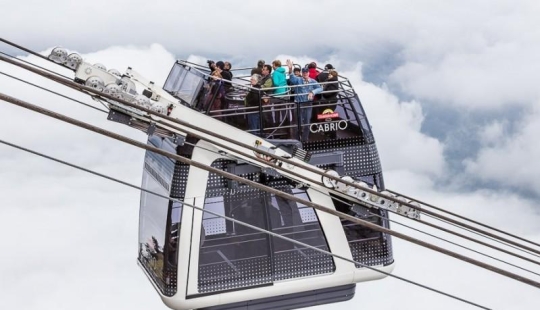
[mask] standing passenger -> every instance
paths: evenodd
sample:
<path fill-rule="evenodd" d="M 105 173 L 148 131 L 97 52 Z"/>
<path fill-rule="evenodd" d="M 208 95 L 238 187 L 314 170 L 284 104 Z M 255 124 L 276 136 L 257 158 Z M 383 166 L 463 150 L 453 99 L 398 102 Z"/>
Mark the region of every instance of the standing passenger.
<path fill-rule="evenodd" d="M 312 63 L 308 64 L 309 76 L 312 79 L 317 79 L 315 78 L 319 75 L 319 71 L 317 70 L 317 66 L 315 62 L 310 62 Z"/>
<path fill-rule="evenodd" d="M 312 102 L 315 95 L 320 93 L 322 89 L 315 79 L 310 78 L 309 68 L 302 68 L 302 77 L 295 76 L 292 72 L 293 63 L 289 60 L 286 61 L 289 68 L 289 78 L 292 85 L 298 85 L 296 92 L 295 102 L 300 105 L 300 123 L 302 126 L 302 141 L 307 141 L 309 136 L 309 128 L 308 124 L 311 122 L 312 108 Z"/>
<path fill-rule="evenodd" d="M 273 83 L 271 74 L 272 70 L 272 66 L 268 65 L 264 65 L 262 68 L 262 77 L 259 83 L 262 89 L 268 89 L 265 93 L 270 94 L 274 91 L 273 90 L 267 88 L 272 88 L 274 84 Z"/>
<path fill-rule="evenodd" d="M 339 73 L 335 70 L 330 70 L 326 82 L 328 82 L 329 83 L 323 85 L 323 88 L 324 92 L 321 96 L 329 103 L 334 104 L 334 105 L 329 107 L 333 110 L 335 110 L 335 103 L 337 102 L 337 97 L 339 89 L 338 74 Z"/>
<path fill-rule="evenodd" d="M 225 92 L 228 93 L 232 90 L 232 84 L 230 83 L 232 80 L 233 75 L 231 71 L 230 72 L 231 66 L 230 62 L 223 62 L 223 68 L 221 74 L 223 76 L 224 82 Z"/>
<path fill-rule="evenodd" d="M 257 67 L 252 69 L 251 71 L 251 75 L 256 74 L 262 75 L 262 69 L 265 64 L 265 61 L 263 60 L 259 60 L 257 64 Z"/>
<path fill-rule="evenodd" d="M 260 85 L 261 75 L 257 74 L 253 74 L 250 79 L 251 87 L 252 87 L 247 95 L 245 99 L 245 103 L 246 107 L 259 107 L 261 103 L 260 92 Z M 259 135 L 259 130 L 258 132 L 260 121 L 259 109 L 249 109 L 247 111 L 248 127 L 249 130 L 256 130 L 258 131 L 251 131 L 252 135 L 253 134 Z"/>
<path fill-rule="evenodd" d="M 279 60 L 273 60 L 272 64 L 274 71 L 272 75 L 273 87 L 277 87 L 274 91 L 275 96 L 276 95 L 280 95 L 286 93 L 287 89 L 287 84 L 286 73 L 285 69 L 281 66 L 281 61 Z"/>
<path fill-rule="evenodd" d="M 274 91 L 274 95 L 279 96 L 274 103 L 281 103 L 285 102 L 289 98 L 281 97 L 287 93 L 287 81 L 285 69 L 281 65 L 281 60 L 273 60 L 272 64 L 274 71 L 272 75 L 272 79 L 274 87 L 278 87 Z M 283 123 L 286 113 L 283 109 L 285 105 L 279 105 L 277 108 L 279 112 L 278 115 L 280 127 Z M 276 114 L 274 110 L 272 113 L 272 118 L 275 125 L 276 123 Z"/>
<path fill-rule="evenodd" d="M 263 91 L 262 104 L 265 105 L 270 105 L 270 98 L 271 97 L 267 96 L 272 94 L 274 90 L 270 88 L 274 87 L 271 74 L 272 70 L 272 65 L 265 64 L 262 69 L 262 77 L 259 83 Z M 263 112 L 263 128 L 265 127 L 272 126 L 270 125 L 275 122 L 267 106 Z"/>
<path fill-rule="evenodd" d="M 319 82 L 326 82 L 327 78 L 328 80 L 329 72 L 330 70 L 334 70 L 335 68 L 330 64 L 326 64 L 323 71 L 319 73 L 319 74 L 315 79 Z"/>

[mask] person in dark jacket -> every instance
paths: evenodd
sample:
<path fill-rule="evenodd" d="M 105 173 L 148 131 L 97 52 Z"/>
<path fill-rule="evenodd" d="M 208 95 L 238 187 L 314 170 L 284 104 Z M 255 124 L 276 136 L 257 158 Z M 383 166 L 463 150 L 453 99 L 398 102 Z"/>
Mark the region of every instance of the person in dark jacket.
<path fill-rule="evenodd" d="M 265 64 L 265 61 L 263 60 L 259 60 L 257 64 L 257 67 L 252 69 L 251 71 L 251 75 L 256 74 L 262 75 L 262 69 Z"/>
<path fill-rule="evenodd" d="M 230 82 L 232 79 L 232 74 L 229 69 L 228 71 L 226 68 L 225 62 L 221 61 L 217 61 L 215 65 L 216 67 L 216 71 L 219 71 L 219 77 L 223 79 L 222 84 L 223 95 L 221 99 L 221 108 L 224 109 L 228 109 L 229 104 L 227 99 L 226 98 L 225 94 L 231 91 L 232 85 Z"/>
<path fill-rule="evenodd" d="M 231 66 L 230 62 L 223 62 L 219 61 L 215 66 L 224 67 L 220 70 L 222 70 L 221 74 L 224 80 L 224 89 L 226 93 L 230 92 L 232 89 L 232 84 L 229 82 L 233 80 L 232 79 L 233 75 L 231 71 L 230 72 Z"/>
<path fill-rule="evenodd" d="M 261 93 L 260 89 L 261 87 L 260 82 L 262 77 L 258 74 L 253 74 L 250 80 L 250 84 L 251 88 L 245 98 L 245 103 L 246 107 L 259 107 L 261 103 Z M 250 109 L 245 112 L 248 112 L 247 116 L 248 124 L 248 130 L 255 130 L 250 132 L 256 135 L 260 134 L 258 130 L 260 127 L 260 120 L 259 109 Z"/>
<path fill-rule="evenodd" d="M 210 75 L 212 75 L 216 68 L 216 65 L 214 61 L 212 60 L 207 60 L 207 63 L 210 70 Z"/>
<path fill-rule="evenodd" d="M 314 79 L 319 82 L 324 82 L 328 79 L 329 71 L 330 70 L 334 70 L 335 68 L 330 64 L 326 64 L 323 71 L 319 73 L 319 75 Z"/>
<path fill-rule="evenodd" d="M 220 69 L 220 73 L 223 79 L 230 81 L 232 80 L 232 76 L 231 71 L 225 68 L 225 64 L 223 61 L 219 61 L 215 64 L 216 66 L 216 67 Z"/>
<path fill-rule="evenodd" d="M 326 92 L 322 94 L 323 98 L 327 100 L 333 100 L 337 98 L 339 87 L 338 76 L 338 72 L 335 70 L 330 70 L 325 84 L 323 86 L 323 91 Z"/>

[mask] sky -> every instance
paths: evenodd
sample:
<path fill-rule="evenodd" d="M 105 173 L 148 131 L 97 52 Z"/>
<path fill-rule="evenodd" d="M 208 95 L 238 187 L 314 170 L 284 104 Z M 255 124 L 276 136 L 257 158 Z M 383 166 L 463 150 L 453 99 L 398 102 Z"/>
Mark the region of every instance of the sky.
<path fill-rule="evenodd" d="M 349 78 L 359 95 L 375 134 L 387 187 L 540 243 L 540 167 L 537 137 L 540 127 L 540 60 L 540 3 L 536 1 L 455 1 L 443 3 L 428 1 L 271 1 L 162 1 L 150 4 L 144 1 L 87 2 L 57 1 L 53 4 L 26 0 L 24 5 L 0 0 L 4 17 L 0 21 L 1 37 L 44 54 L 59 45 L 82 54 L 85 60 L 123 71 L 130 66 L 161 86 L 176 59 L 207 60 L 230 60 L 234 67 L 252 67 L 258 59 L 292 59 L 300 63 L 315 61 L 321 66 L 331 62 L 341 74 Z M 31 309 L 167 309 L 136 263 L 139 192 L 0 144 L 0 231 L 4 250 L 0 258 L 0 308 Z M 0 138 L 138 185 L 140 181 L 144 151 L 13 106 L 0 101 Z M 531 309 L 540 303 L 540 290 L 394 238 L 395 274 L 496 309 Z M 357 284 L 356 297 L 348 302 L 315 307 L 310 309 L 474 309 L 473 307 L 387 277 L 378 281 Z M 144 142 L 145 134 L 106 120 L 105 114 L 89 109 L 0 75 L 0 92 L 34 103 Z M 88 97 L 32 75 L 1 62 L 0 71 L 61 92 L 95 106 L 100 106 Z M 1 44 L 0 50 L 53 69 L 52 65 Z M 539 273 L 539 267 L 501 254 L 497 256 Z M 496 263 L 494 264 L 539 281 L 540 277 Z M 477 256 L 433 240 L 437 244 L 477 258 Z M 397 231 L 420 236 L 395 224 Z M 480 246 L 459 242 L 483 251 Z M 61 68 L 62 75 L 74 74 Z M 412 224 L 394 216 L 396 221 Z"/>

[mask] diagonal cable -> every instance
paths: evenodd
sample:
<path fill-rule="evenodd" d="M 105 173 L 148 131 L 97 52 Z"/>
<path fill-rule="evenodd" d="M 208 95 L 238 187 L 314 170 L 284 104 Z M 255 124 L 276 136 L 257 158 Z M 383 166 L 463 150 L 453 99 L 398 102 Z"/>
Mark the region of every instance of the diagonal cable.
<path fill-rule="evenodd" d="M 220 214 L 191 204 L 186 203 L 178 199 L 172 198 L 123 181 L 107 175 L 99 173 L 89 169 L 61 160 L 14 144 L 0 139 L 0 143 L 4 144 L 9 146 L 32 154 L 41 157 L 57 162 L 88 173 L 98 176 L 153 195 L 166 199 L 170 201 L 177 202 L 197 210 L 208 213 L 226 220 L 272 236 L 318 252 L 327 255 L 352 263 L 356 265 L 385 275 L 425 289 L 460 301 L 482 309 L 491 310 L 491 309 L 481 305 L 431 287 L 375 268 L 342 256 L 318 248 L 307 244 L 281 235 L 270 231 Z"/>

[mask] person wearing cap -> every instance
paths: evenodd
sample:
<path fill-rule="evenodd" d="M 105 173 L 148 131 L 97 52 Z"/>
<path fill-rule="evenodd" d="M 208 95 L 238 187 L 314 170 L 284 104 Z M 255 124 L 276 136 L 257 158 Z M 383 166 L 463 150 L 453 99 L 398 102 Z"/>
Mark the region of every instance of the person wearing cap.
<path fill-rule="evenodd" d="M 330 64 L 326 64 L 323 71 L 319 73 L 315 79 L 319 82 L 325 82 L 328 78 L 329 74 L 329 70 L 331 70 L 336 69 Z"/>
<path fill-rule="evenodd" d="M 293 63 L 288 58 L 287 65 L 289 68 L 289 79 L 292 85 L 296 85 L 296 91 L 295 102 L 301 105 L 300 110 L 300 123 L 302 126 L 302 141 L 307 141 L 309 136 L 309 128 L 307 125 L 311 122 L 312 108 L 312 102 L 315 96 L 321 92 L 322 92 L 322 87 L 312 78 L 310 78 L 310 72 L 308 68 L 301 69 L 302 77 L 295 76 L 292 72 Z"/>
<path fill-rule="evenodd" d="M 262 69 L 265 64 L 265 61 L 263 60 L 259 60 L 257 64 L 257 67 L 252 69 L 251 71 L 251 75 L 256 74 L 262 75 Z"/>

